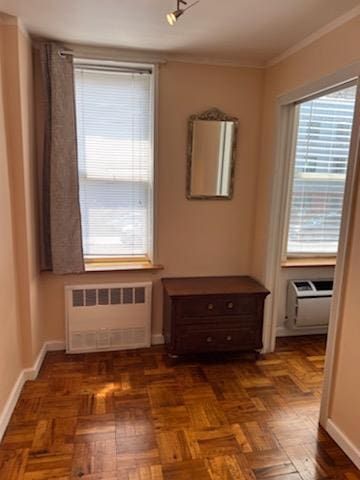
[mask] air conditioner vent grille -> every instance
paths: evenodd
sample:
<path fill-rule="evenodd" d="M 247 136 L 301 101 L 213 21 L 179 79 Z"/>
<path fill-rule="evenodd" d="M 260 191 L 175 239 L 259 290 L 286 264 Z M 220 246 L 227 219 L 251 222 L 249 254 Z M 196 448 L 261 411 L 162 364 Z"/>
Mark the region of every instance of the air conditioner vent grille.
<path fill-rule="evenodd" d="M 123 291 L 123 303 L 126 304 L 132 304 L 133 302 L 133 289 L 131 288 L 124 288 Z"/>
<path fill-rule="evenodd" d="M 72 293 L 72 303 L 74 307 L 77 307 L 84 306 L 84 294 L 83 290 L 73 290 Z"/>
<path fill-rule="evenodd" d="M 135 327 L 137 328 L 116 329 L 82 332 L 73 332 L 71 336 L 71 349 L 78 350 L 89 350 L 87 349 L 96 350 L 126 347 L 136 345 L 143 345 L 146 341 L 146 328 L 142 327 Z"/>
<path fill-rule="evenodd" d="M 138 287 L 136 288 L 135 289 L 135 303 L 140 304 L 145 303 L 145 289 L 142 287 Z"/>
<path fill-rule="evenodd" d="M 85 290 L 86 306 L 95 306 L 97 303 L 96 293 L 96 289 L 87 289 Z"/>
<path fill-rule="evenodd" d="M 111 290 L 110 288 L 110 293 L 111 303 L 112 305 L 116 305 L 121 304 L 121 289 L 119 288 L 112 288 Z"/>
<path fill-rule="evenodd" d="M 108 289 L 104 288 L 96 289 L 84 289 L 86 290 L 77 289 L 72 291 L 72 307 L 92 307 L 98 305 L 106 306 L 107 305 L 134 304 L 143 304 L 146 302 L 145 293 L 145 287 L 139 287 L 131 288 L 127 287 L 125 288 L 112 288 Z"/>
<path fill-rule="evenodd" d="M 109 303 L 109 290 L 107 289 L 99 289 L 98 292 L 98 304 L 101 305 L 108 305 Z"/>

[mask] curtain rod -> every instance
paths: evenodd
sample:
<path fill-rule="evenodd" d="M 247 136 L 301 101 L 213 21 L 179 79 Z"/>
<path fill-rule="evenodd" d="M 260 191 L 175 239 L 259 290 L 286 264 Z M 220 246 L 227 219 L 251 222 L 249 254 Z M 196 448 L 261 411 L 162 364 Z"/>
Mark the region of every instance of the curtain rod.
<path fill-rule="evenodd" d="M 95 59 L 89 59 L 80 57 L 78 62 L 74 59 L 75 68 L 78 67 L 79 69 L 96 71 L 97 70 L 113 72 L 127 73 L 152 74 L 152 68 L 128 67 L 120 65 L 102 65 L 95 63 L 86 63 L 86 61 L 93 60 L 97 62 L 102 62 L 100 61 L 117 63 L 119 62 L 115 60 Z M 63 58 L 66 56 L 70 56 L 75 57 L 75 53 L 70 50 L 63 50 L 59 49 L 58 52 L 59 56 Z M 131 63 L 138 63 L 136 62 L 128 62 Z"/>
<path fill-rule="evenodd" d="M 59 49 L 58 52 L 59 56 L 63 57 L 64 56 L 68 55 L 70 56 L 74 56 L 74 52 L 69 50 L 65 50 Z"/>

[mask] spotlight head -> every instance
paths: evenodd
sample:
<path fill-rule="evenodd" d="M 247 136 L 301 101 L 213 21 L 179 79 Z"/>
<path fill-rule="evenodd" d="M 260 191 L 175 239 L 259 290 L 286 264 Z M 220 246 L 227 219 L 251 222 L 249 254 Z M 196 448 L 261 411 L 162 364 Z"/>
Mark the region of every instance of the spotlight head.
<path fill-rule="evenodd" d="M 168 23 L 170 26 L 174 26 L 178 18 L 187 10 L 192 7 L 196 4 L 201 0 L 197 0 L 191 4 L 192 5 L 187 6 L 187 2 L 184 0 L 177 0 L 177 8 L 173 12 L 169 13 L 166 15 L 166 19 Z M 182 5 L 185 5 L 185 8 L 181 8 Z"/>
<path fill-rule="evenodd" d="M 180 9 L 178 9 L 166 15 L 167 22 L 168 22 L 170 26 L 174 26 L 177 20 L 184 12 L 184 10 Z"/>

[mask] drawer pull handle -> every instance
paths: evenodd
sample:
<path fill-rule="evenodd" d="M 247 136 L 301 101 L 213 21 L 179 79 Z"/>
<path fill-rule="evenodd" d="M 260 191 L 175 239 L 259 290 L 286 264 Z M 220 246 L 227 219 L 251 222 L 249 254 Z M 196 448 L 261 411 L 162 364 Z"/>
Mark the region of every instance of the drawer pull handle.
<path fill-rule="evenodd" d="M 229 302 L 227 306 L 229 309 L 233 309 L 234 305 L 233 302 Z"/>
<path fill-rule="evenodd" d="M 212 337 L 210 336 L 206 338 L 206 342 L 209 343 L 213 342 L 212 341 Z"/>
<path fill-rule="evenodd" d="M 229 341 L 229 342 L 232 340 L 232 336 L 228 335 L 230 336 L 227 336 L 227 341 Z"/>
<path fill-rule="evenodd" d="M 211 302 L 209 305 L 208 303 L 208 310 L 213 310 L 214 306 Z"/>

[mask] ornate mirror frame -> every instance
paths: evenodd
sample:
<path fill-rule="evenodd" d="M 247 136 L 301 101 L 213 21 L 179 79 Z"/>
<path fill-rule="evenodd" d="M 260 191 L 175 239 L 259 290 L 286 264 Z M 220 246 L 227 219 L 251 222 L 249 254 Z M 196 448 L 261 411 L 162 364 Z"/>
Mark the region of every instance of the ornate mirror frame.
<path fill-rule="evenodd" d="M 231 200 L 233 196 L 233 189 L 235 169 L 237 145 L 238 127 L 238 118 L 229 116 L 222 111 L 216 108 L 212 108 L 202 113 L 189 116 L 188 125 L 187 148 L 186 188 L 186 198 L 193 200 Z M 194 122 L 198 120 L 207 121 L 222 121 L 233 122 L 234 126 L 234 131 L 231 148 L 232 148 L 230 175 L 230 180 L 229 193 L 227 196 L 213 195 L 191 195 L 191 188 L 192 157 L 193 144 Z"/>

